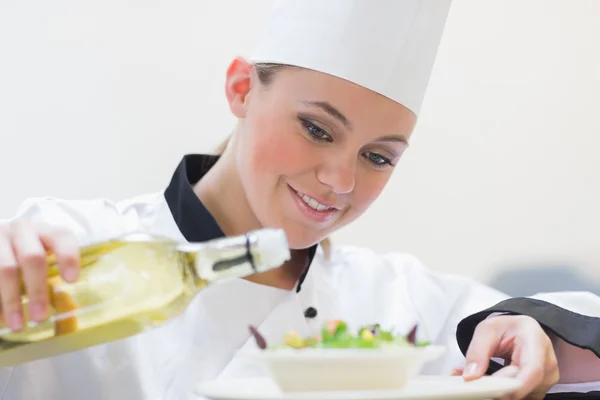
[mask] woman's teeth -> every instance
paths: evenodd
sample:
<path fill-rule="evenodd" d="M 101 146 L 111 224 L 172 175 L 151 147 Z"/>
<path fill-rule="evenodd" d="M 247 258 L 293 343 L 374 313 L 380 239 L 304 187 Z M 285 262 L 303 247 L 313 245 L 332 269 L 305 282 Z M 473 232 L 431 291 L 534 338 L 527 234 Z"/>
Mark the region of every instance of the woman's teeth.
<path fill-rule="evenodd" d="M 309 206 L 314 209 L 318 211 L 328 211 L 333 209 L 333 207 L 327 206 L 319 203 L 319 202 L 305 194 L 295 191 L 296 194 Z"/>

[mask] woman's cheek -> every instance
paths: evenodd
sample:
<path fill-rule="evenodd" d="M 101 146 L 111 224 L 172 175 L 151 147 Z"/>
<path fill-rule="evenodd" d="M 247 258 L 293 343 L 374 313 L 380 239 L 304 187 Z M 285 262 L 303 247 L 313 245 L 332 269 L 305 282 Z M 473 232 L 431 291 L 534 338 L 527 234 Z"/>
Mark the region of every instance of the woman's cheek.
<path fill-rule="evenodd" d="M 361 174 L 359 178 L 360 180 L 355 187 L 354 195 L 355 201 L 355 206 L 362 212 L 369 208 L 371 204 L 376 201 L 389 181 L 390 174 L 383 172 Z"/>
<path fill-rule="evenodd" d="M 304 170 L 303 166 L 310 160 L 310 149 L 306 147 L 309 143 L 292 127 L 280 125 L 281 129 L 264 128 L 261 133 L 261 140 L 254 155 L 255 159 L 256 165 L 261 165 L 263 169 L 268 169 L 270 173 L 281 174 L 291 174 Z"/>

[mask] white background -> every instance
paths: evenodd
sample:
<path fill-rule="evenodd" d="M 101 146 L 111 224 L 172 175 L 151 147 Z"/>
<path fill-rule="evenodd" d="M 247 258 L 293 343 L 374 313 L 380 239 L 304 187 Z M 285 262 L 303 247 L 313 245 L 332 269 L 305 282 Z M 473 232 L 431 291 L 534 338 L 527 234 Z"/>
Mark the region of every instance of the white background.
<path fill-rule="evenodd" d="M 463 273 L 486 281 L 502 270 L 531 266 L 565 266 L 600 279 L 600 0 L 454 0 L 414 141 L 383 196 L 362 219 L 335 235 L 333 240 L 388 251 L 410 251 L 435 270 Z M 47 195 L 71 198 L 107 197 L 116 200 L 143 192 L 162 190 L 183 153 L 209 151 L 232 130 L 234 122 L 226 106 L 223 88 L 224 71 L 232 57 L 249 53 L 271 1 L 267 0 L 117 0 L 87 1 L 77 0 L 33 1 L 1 0 L 0 9 L 0 218 L 11 216 L 26 197 Z"/>

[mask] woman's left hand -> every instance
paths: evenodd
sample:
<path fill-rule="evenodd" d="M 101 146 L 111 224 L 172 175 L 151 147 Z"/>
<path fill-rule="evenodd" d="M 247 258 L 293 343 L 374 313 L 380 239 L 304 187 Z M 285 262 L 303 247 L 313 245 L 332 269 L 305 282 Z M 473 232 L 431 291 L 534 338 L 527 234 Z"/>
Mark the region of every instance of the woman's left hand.
<path fill-rule="evenodd" d="M 532 317 L 503 315 L 486 319 L 478 325 L 466 354 L 466 366 L 463 371 L 456 370 L 455 374 L 462 372 L 464 377 L 468 381 L 480 378 L 487 370 L 490 358 L 495 357 L 505 359 L 504 367 L 493 375 L 515 377 L 525 382 L 521 388 L 506 398 L 511 400 L 524 399 L 538 400 L 544 398 L 550 388 L 558 382 L 559 378 L 558 364 L 551 340 L 538 323 Z"/>

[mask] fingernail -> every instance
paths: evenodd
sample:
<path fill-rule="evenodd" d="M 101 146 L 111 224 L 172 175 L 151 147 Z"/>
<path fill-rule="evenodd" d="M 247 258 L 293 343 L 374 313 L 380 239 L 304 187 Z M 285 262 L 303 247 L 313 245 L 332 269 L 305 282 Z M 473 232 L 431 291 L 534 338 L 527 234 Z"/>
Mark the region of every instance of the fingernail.
<path fill-rule="evenodd" d="M 21 313 L 19 312 L 13 312 L 10 316 L 9 320 L 9 324 L 11 329 L 17 331 L 21 330 L 23 327 L 23 318 Z"/>
<path fill-rule="evenodd" d="M 46 319 L 46 307 L 45 303 L 37 302 L 32 304 L 30 310 L 32 319 L 38 321 L 42 321 Z"/>
<path fill-rule="evenodd" d="M 73 282 L 77 279 L 78 275 L 78 269 L 76 268 L 66 268 L 64 271 L 64 276 L 66 281 Z"/>
<path fill-rule="evenodd" d="M 478 364 L 473 362 L 471 363 L 469 363 L 464 370 L 463 377 L 468 378 L 474 377 L 477 374 L 478 370 Z"/>

